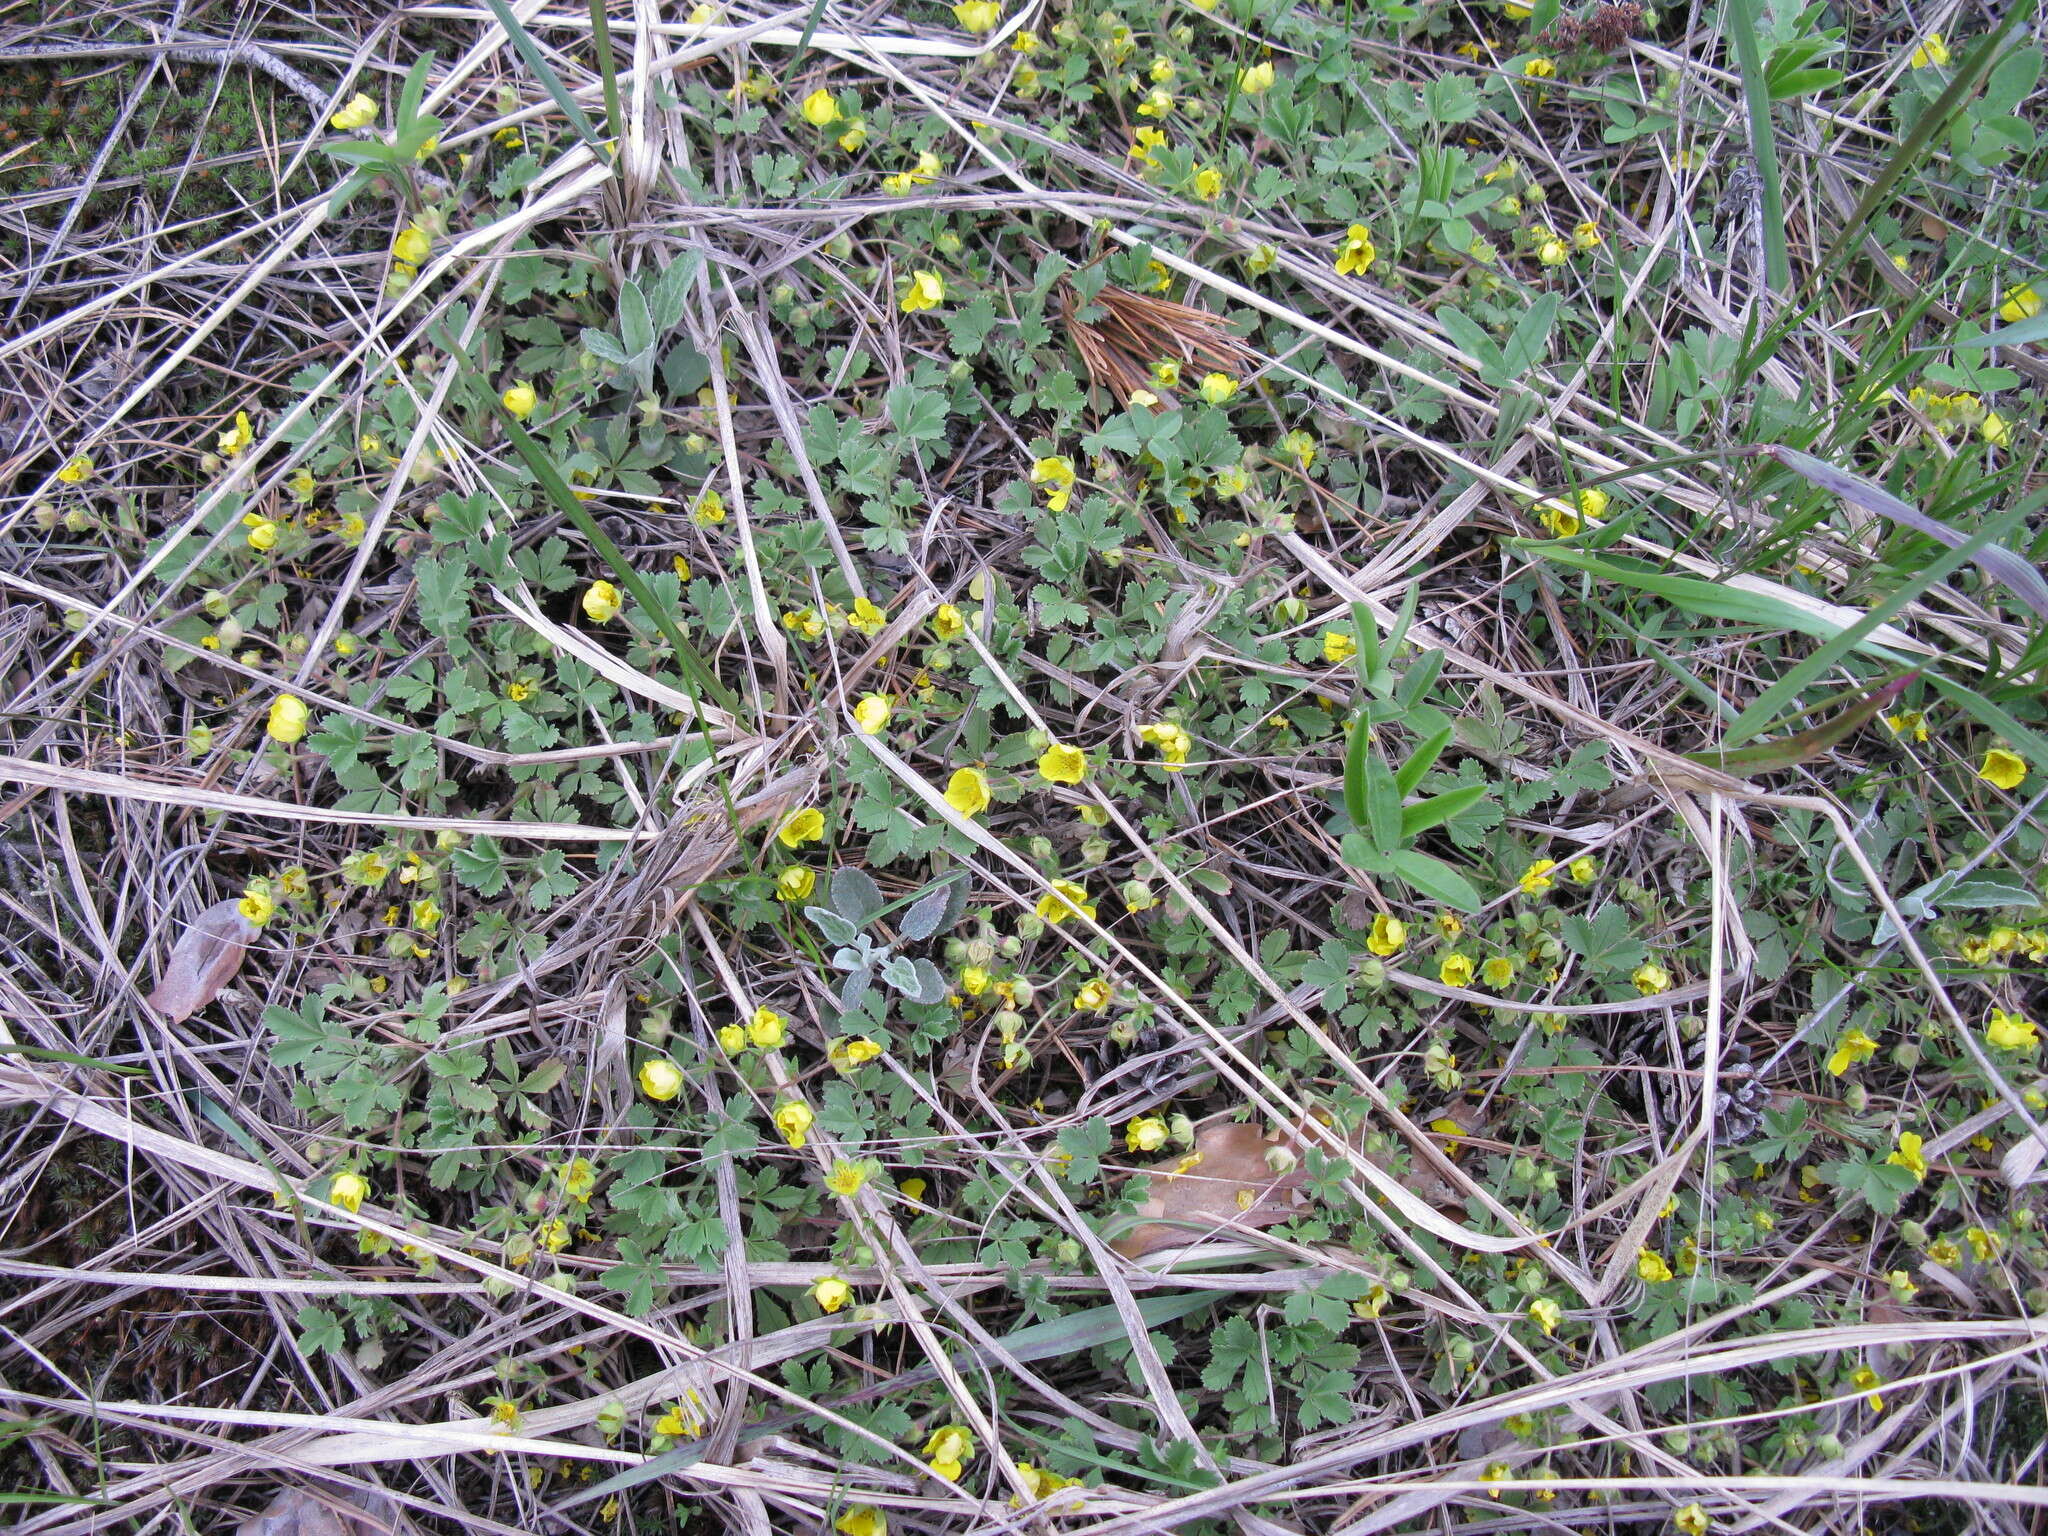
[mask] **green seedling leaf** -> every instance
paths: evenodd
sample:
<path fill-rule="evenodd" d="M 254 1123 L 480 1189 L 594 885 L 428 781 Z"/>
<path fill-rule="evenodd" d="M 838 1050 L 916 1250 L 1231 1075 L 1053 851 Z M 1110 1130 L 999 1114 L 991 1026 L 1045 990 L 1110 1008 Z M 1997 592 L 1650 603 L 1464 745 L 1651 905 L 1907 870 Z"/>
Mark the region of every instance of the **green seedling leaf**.
<path fill-rule="evenodd" d="M 1404 808 L 1402 814 L 1402 837 L 1404 842 L 1411 841 L 1423 833 L 1463 813 L 1486 798 L 1491 792 L 1491 785 L 1477 784 L 1464 786 Z"/>
<path fill-rule="evenodd" d="M 1423 776 L 1434 765 L 1453 738 L 1453 728 L 1445 727 L 1419 744 L 1410 755 L 1396 775 L 1396 788 L 1403 798 L 1413 793 Z"/>
<path fill-rule="evenodd" d="M 1462 912 L 1476 913 L 1484 903 L 1479 891 L 1466 876 L 1444 861 L 1412 849 L 1403 849 L 1390 854 L 1386 861 L 1390 872 L 1432 899 Z"/>
<path fill-rule="evenodd" d="M 858 927 L 864 925 L 881 912 L 887 902 L 877 883 L 863 870 L 848 866 L 835 870 L 830 878 L 829 892 L 832 908 L 841 917 Z"/>

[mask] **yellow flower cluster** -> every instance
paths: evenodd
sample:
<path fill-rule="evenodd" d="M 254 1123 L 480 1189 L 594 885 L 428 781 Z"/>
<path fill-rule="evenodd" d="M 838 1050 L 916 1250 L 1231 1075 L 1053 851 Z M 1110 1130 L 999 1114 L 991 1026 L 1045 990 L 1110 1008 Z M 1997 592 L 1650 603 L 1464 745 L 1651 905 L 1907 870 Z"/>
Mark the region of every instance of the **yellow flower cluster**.
<path fill-rule="evenodd" d="M 1141 726 L 1139 734 L 1143 741 L 1158 748 L 1163 758 L 1162 768 L 1168 772 L 1182 772 L 1192 745 L 1192 738 L 1184 728 L 1172 721 L 1162 721 Z"/>
<path fill-rule="evenodd" d="M 1575 536 L 1585 526 L 1598 524 L 1610 503 L 1608 494 L 1595 487 L 1573 492 L 1569 500 L 1561 498 L 1546 498 L 1536 503 L 1534 508 L 1540 521 L 1553 537 L 1564 538 Z"/>
<path fill-rule="evenodd" d="M 937 154 L 930 151 L 920 151 L 915 169 L 886 176 L 882 182 L 882 189 L 891 196 L 905 196 L 919 186 L 927 185 L 935 181 L 942 168 L 942 162 Z"/>

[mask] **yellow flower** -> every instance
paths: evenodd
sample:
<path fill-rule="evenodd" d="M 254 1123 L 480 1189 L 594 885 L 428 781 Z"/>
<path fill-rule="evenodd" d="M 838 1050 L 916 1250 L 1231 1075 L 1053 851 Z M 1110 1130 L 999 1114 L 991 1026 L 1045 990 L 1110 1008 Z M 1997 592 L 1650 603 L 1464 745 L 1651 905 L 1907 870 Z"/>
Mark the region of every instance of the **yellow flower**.
<path fill-rule="evenodd" d="M 1384 958 L 1393 956 L 1404 947 L 1408 932 L 1405 923 L 1384 913 L 1375 914 L 1371 930 L 1367 940 L 1367 947 L 1372 954 Z"/>
<path fill-rule="evenodd" d="M 992 976 L 983 966 L 968 965 L 962 970 L 960 978 L 960 990 L 968 996 L 980 996 L 987 991 L 992 982 Z"/>
<path fill-rule="evenodd" d="M 1596 860 L 1589 855 L 1583 855 L 1572 860 L 1567 868 L 1570 878 L 1576 883 L 1583 885 L 1590 884 L 1596 877 L 1598 868 Z"/>
<path fill-rule="evenodd" d="M 1246 96 L 1258 96 L 1270 89 L 1275 82 L 1275 67 L 1271 61 L 1264 61 L 1240 70 L 1237 82 L 1239 91 Z"/>
<path fill-rule="evenodd" d="M 1211 405 L 1220 406 L 1229 402 L 1238 391 L 1238 384 L 1233 378 L 1220 372 L 1211 372 L 1203 376 L 1198 387 L 1198 391 L 1202 399 Z"/>
<path fill-rule="evenodd" d="M 2011 324 L 2034 317 L 2042 312 L 2043 300 L 2031 285 L 2023 284 L 2009 290 L 1998 312 L 2000 318 Z"/>
<path fill-rule="evenodd" d="M 519 129 L 510 126 L 497 130 L 493 136 L 495 142 L 502 147 L 510 149 L 523 148 L 525 141 Z"/>
<path fill-rule="evenodd" d="M 521 381 L 505 390 L 501 396 L 501 403 L 506 411 L 516 419 L 523 421 L 532 415 L 538 404 L 538 394 L 527 381 Z"/>
<path fill-rule="evenodd" d="M 2008 1013 L 1998 1008 L 1993 1008 L 1986 1032 L 1987 1041 L 1996 1049 L 2008 1051 L 2030 1051 L 2036 1048 L 2038 1041 L 2038 1031 L 2034 1022 L 2022 1015 Z"/>
<path fill-rule="evenodd" d="M 1581 251 L 1590 251 L 1602 244 L 1604 238 L 1597 224 L 1590 221 L 1584 221 L 1575 226 L 1572 235 L 1573 244 Z"/>
<path fill-rule="evenodd" d="M 747 1027 L 749 1043 L 763 1049 L 776 1049 L 785 1044 L 787 1038 L 785 1018 L 763 1005 L 757 1008 L 749 1019 Z"/>
<path fill-rule="evenodd" d="M 1965 1229 L 1964 1236 L 1970 1247 L 1974 1258 L 1981 1263 L 1987 1263 L 1996 1258 L 2002 1250 L 2003 1240 L 1997 1233 L 1991 1232 L 1979 1226 L 1972 1226 Z"/>
<path fill-rule="evenodd" d="M 1326 629 L 1321 635 L 1322 653 L 1327 663 L 1340 664 L 1351 659 L 1357 652 L 1357 642 L 1349 632 L 1336 629 Z"/>
<path fill-rule="evenodd" d="M 959 638 L 965 633 L 966 625 L 964 616 L 959 608 L 950 603 L 940 604 L 934 612 L 931 622 L 931 627 L 936 638 L 942 642 L 949 643 Z"/>
<path fill-rule="evenodd" d="M 1523 74 L 1530 79 L 1544 79 L 1554 77 L 1556 73 L 1556 65 L 1552 60 L 1539 56 L 1528 59 L 1523 66 Z"/>
<path fill-rule="evenodd" d="M 1170 91 L 1161 86 L 1153 86 L 1135 109 L 1138 116 L 1156 119 L 1161 119 L 1171 114 L 1175 101 Z"/>
<path fill-rule="evenodd" d="M 638 1074 L 638 1082 L 642 1092 L 648 1097 L 658 1102 L 666 1102 L 679 1096 L 684 1080 L 681 1071 L 674 1062 L 666 1058 L 652 1058 L 643 1064 Z"/>
<path fill-rule="evenodd" d="M 1638 1276 L 1646 1282 L 1659 1283 L 1670 1281 L 1674 1277 L 1673 1272 L 1663 1257 L 1647 1246 L 1639 1250 L 1636 1267 Z"/>
<path fill-rule="evenodd" d="M 1135 1152 L 1153 1152 L 1164 1146 L 1169 1138 L 1169 1128 L 1164 1118 L 1157 1116 L 1139 1116 L 1130 1121 L 1126 1131 L 1126 1145 L 1128 1150 Z"/>
<path fill-rule="evenodd" d="M 1113 990 L 1107 979 L 1096 977 L 1083 984 L 1076 994 L 1074 1005 L 1077 1011 L 1099 1012 L 1106 1008 L 1113 999 Z"/>
<path fill-rule="evenodd" d="M 1526 895 L 1533 896 L 1551 888 L 1554 882 L 1550 872 L 1557 867 L 1555 860 L 1539 859 L 1530 864 L 1519 877 L 1520 890 Z"/>
<path fill-rule="evenodd" d="M 1052 890 L 1040 898 L 1035 908 L 1036 915 L 1043 920 L 1056 926 L 1077 915 L 1092 921 L 1096 916 L 1096 907 L 1089 900 L 1085 887 L 1076 882 L 1060 879 L 1051 882 Z"/>
<path fill-rule="evenodd" d="M 268 551 L 275 546 L 278 535 L 278 524 L 270 519 L 259 518 L 250 526 L 245 538 L 249 546 L 260 552 Z"/>
<path fill-rule="evenodd" d="M 962 29 L 972 35 L 982 35 L 992 31 L 1000 24 L 1002 17 L 1002 6 L 994 0 L 963 0 L 951 8 Z"/>
<path fill-rule="evenodd" d="M 1471 958 L 1461 953 L 1453 952 L 1444 956 L 1439 965 L 1439 978 L 1445 985 L 1467 989 L 1474 979 L 1475 967 Z"/>
<path fill-rule="evenodd" d="M 358 1211 L 371 1192 L 371 1187 L 366 1179 L 354 1172 L 345 1172 L 335 1175 L 330 1184 L 329 1197 L 333 1203 L 353 1213 Z"/>
<path fill-rule="evenodd" d="M 1087 755 L 1083 749 L 1055 742 L 1050 744 L 1038 762 L 1038 773 L 1048 782 L 1073 786 L 1081 784 L 1088 771 Z"/>
<path fill-rule="evenodd" d="M 1133 158 L 1148 167 L 1157 169 L 1158 162 L 1153 152 L 1167 144 L 1167 135 L 1160 128 L 1142 127 L 1135 130 L 1133 143 L 1128 153 L 1129 158 Z"/>
<path fill-rule="evenodd" d="M 841 150 L 850 154 L 856 152 L 866 145 L 867 137 L 867 128 L 863 120 L 856 118 L 837 138 L 836 143 Z"/>
<path fill-rule="evenodd" d="M 1979 778 L 2004 791 L 2014 790 L 2027 777 L 2028 765 L 2025 760 L 2016 754 L 2003 749 L 1990 749 L 1977 773 Z"/>
<path fill-rule="evenodd" d="M 1376 250 L 1368 229 L 1364 225 L 1352 224 L 1335 253 L 1335 269 L 1341 275 L 1361 274 L 1369 270 L 1376 259 Z"/>
<path fill-rule="evenodd" d="M 235 458 L 253 442 L 253 430 L 247 411 L 237 411 L 234 426 L 216 436 L 217 450 L 224 458 Z"/>
<path fill-rule="evenodd" d="M 673 1439 L 701 1437 L 708 1421 L 698 1405 L 696 1394 L 692 1392 L 686 1395 L 686 1400 L 673 1402 L 663 1414 L 658 1417 L 653 1427 L 656 1434 Z"/>
<path fill-rule="evenodd" d="M 2000 413 L 1993 411 L 1987 413 L 1979 427 L 1980 434 L 1985 442 L 1996 447 L 2007 448 L 2011 446 L 2011 425 Z"/>
<path fill-rule="evenodd" d="M 888 724 L 893 710 L 889 696 L 871 692 L 862 696 L 855 706 L 853 712 L 856 723 L 860 731 L 869 735 L 878 735 Z"/>
<path fill-rule="evenodd" d="M 783 846 L 793 849 L 809 842 L 823 841 L 825 831 L 825 822 L 821 811 L 814 807 L 806 807 L 791 814 L 778 828 L 776 835 Z"/>
<path fill-rule="evenodd" d="M 958 1424 L 950 1424 L 932 1433 L 922 1452 L 935 1475 L 949 1481 L 958 1481 L 965 1463 L 975 1456 L 975 1445 L 971 1432 Z"/>
<path fill-rule="evenodd" d="M 1831 1076 L 1841 1077 L 1853 1066 L 1874 1056 L 1879 1049 L 1878 1044 L 1859 1028 L 1852 1028 L 1844 1036 L 1827 1062 L 1827 1069 Z"/>
<path fill-rule="evenodd" d="M 592 621 L 598 623 L 608 622 L 618 616 L 623 606 L 623 598 L 618 588 L 608 581 L 600 580 L 595 582 L 586 590 L 581 599 L 582 612 Z"/>
<path fill-rule="evenodd" d="M 1179 772 L 1184 766 L 1192 745 L 1191 738 L 1186 730 L 1173 722 L 1163 721 L 1142 726 L 1139 733 L 1143 741 L 1158 748 L 1162 754 L 1164 771 Z"/>
<path fill-rule="evenodd" d="M 1029 54 L 1037 51 L 1041 47 L 1041 42 L 1036 32 L 1027 29 L 1020 31 L 1013 35 L 1011 46 L 1012 51 L 1022 54 Z"/>
<path fill-rule="evenodd" d="M 1912 53 L 1908 65 L 1915 70 L 1931 66 L 1946 67 L 1951 63 L 1951 57 L 1942 34 L 1931 31 Z"/>
<path fill-rule="evenodd" d="M 1669 970 L 1654 962 L 1645 962 L 1632 975 L 1631 980 L 1641 994 L 1647 996 L 1670 990 L 1673 980 Z"/>
<path fill-rule="evenodd" d="M 943 276 L 935 271 L 921 269 L 913 271 L 909 288 L 900 303 L 903 313 L 911 314 L 938 308 L 944 301 L 946 293 Z"/>
<path fill-rule="evenodd" d="M 1531 1302 L 1528 1308 L 1528 1314 L 1546 1337 L 1552 1336 L 1563 1317 L 1562 1307 L 1554 1300 L 1539 1297 Z"/>
<path fill-rule="evenodd" d="M 1894 735 L 1910 735 L 1915 742 L 1927 742 L 1931 737 L 1922 711 L 1908 710 L 1895 715 L 1884 716 L 1884 722 Z"/>
<path fill-rule="evenodd" d="M 952 772 L 944 796 L 947 804 L 964 816 L 973 817 L 986 810 L 991 802 L 990 787 L 987 778 L 979 769 L 961 768 Z"/>
<path fill-rule="evenodd" d="M 1304 473 L 1312 468 L 1318 449 L 1314 435 L 1306 430 L 1296 430 L 1283 435 L 1278 445 L 1281 450 L 1293 456 Z"/>
<path fill-rule="evenodd" d="M 702 492 L 693 510 L 693 521 L 699 526 L 712 526 L 723 522 L 727 515 L 727 508 L 722 496 L 717 490 L 707 487 Z"/>
<path fill-rule="evenodd" d="M 1695 1501 L 1675 1511 L 1672 1517 L 1672 1525 L 1685 1536 L 1703 1536 L 1711 1529 L 1712 1521 L 1699 1503 Z"/>
<path fill-rule="evenodd" d="M 788 904 L 808 899 L 814 890 L 816 881 L 815 872 L 808 867 L 797 865 L 786 866 L 778 873 L 776 881 L 776 894 L 778 899 Z"/>
<path fill-rule="evenodd" d="M 413 267 L 423 264 L 432 252 L 432 237 L 416 223 L 408 226 L 395 237 L 392 247 L 392 255 L 400 262 Z"/>
<path fill-rule="evenodd" d="M 818 639 L 825 631 L 825 621 L 809 606 L 800 609 L 787 611 L 782 616 L 781 622 L 785 630 L 807 641 Z"/>
<path fill-rule="evenodd" d="M 744 1026 L 735 1023 L 720 1027 L 715 1033 L 721 1049 L 729 1056 L 737 1056 L 747 1047 L 747 1035 Z"/>
<path fill-rule="evenodd" d="M 572 1234 L 567 1222 L 560 1218 L 553 1218 L 539 1224 L 534 1234 L 539 1245 L 549 1253 L 561 1253 L 571 1246 Z"/>
<path fill-rule="evenodd" d="M 445 914 L 432 896 L 416 898 L 409 905 L 409 916 L 411 925 L 422 932 L 431 933 L 438 927 Z"/>
<path fill-rule="evenodd" d="M 376 120 L 380 111 L 377 102 L 365 93 L 357 92 L 329 118 L 331 126 L 340 131 L 353 131 L 367 126 Z"/>
<path fill-rule="evenodd" d="M 821 87 L 804 98 L 800 110 L 804 119 L 814 127 L 824 128 L 840 120 L 842 115 L 834 97 L 828 89 Z"/>
<path fill-rule="evenodd" d="M 1015 1466 L 1020 1481 L 1024 1483 L 1032 1501 L 1041 1500 L 1067 1488 L 1079 1486 L 1079 1479 L 1064 1478 L 1048 1470 L 1039 1468 L 1029 1463 L 1019 1462 Z M 1017 1508 L 1019 1501 L 1013 1498 L 1012 1506 Z"/>
<path fill-rule="evenodd" d="M 1865 1366 L 1856 1368 L 1851 1374 L 1850 1383 L 1855 1389 L 1868 1394 L 1867 1401 L 1872 1411 L 1881 1411 L 1883 1407 L 1883 1399 L 1875 1389 L 1882 1384 L 1882 1380 L 1872 1368 Z"/>
<path fill-rule="evenodd" d="M 842 1159 L 835 1162 L 824 1183 L 830 1192 L 843 1198 L 851 1198 L 864 1186 L 867 1176 L 863 1166 Z"/>
<path fill-rule="evenodd" d="M 1214 167 L 1202 167 L 1196 171 L 1192 184 L 1196 194 L 1202 201 L 1214 201 L 1219 197 L 1224 187 L 1224 180 L 1221 171 Z"/>
<path fill-rule="evenodd" d="M 309 707 L 295 695 L 283 694 L 275 699 L 269 709 L 266 730 L 271 739 L 287 745 L 296 743 L 305 736 L 310 716 Z"/>
<path fill-rule="evenodd" d="M 1516 962 L 1509 956 L 1494 956 L 1487 959 L 1480 967 L 1481 980 L 1485 986 L 1495 991 L 1503 990 L 1513 983 L 1516 975 Z"/>
<path fill-rule="evenodd" d="M 856 599 L 847 618 L 848 627 L 870 639 L 879 633 L 886 623 L 886 615 L 868 598 L 863 596 Z"/>
<path fill-rule="evenodd" d="M 56 473 L 56 478 L 62 483 L 74 485 L 82 483 L 90 476 L 93 470 L 93 462 L 88 455 L 78 454 L 70 458 Z"/>
<path fill-rule="evenodd" d="M 810 1289 L 809 1295 L 824 1313 L 835 1313 L 846 1305 L 852 1295 L 851 1287 L 844 1281 L 836 1277 L 824 1277 L 815 1282 Z"/>
<path fill-rule="evenodd" d="M 879 1057 L 884 1049 L 878 1042 L 863 1036 L 837 1038 L 828 1044 L 828 1059 L 833 1067 L 843 1073 L 847 1073 Z"/>
<path fill-rule="evenodd" d="M 886 1514 L 869 1504 L 854 1504 L 848 1506 L 834 1522 L 834 1530 L 845 1536 L 887 1536 L 889 1528 Z"/>
<path fill-rule="evenodd" d="M 1064 511 L 1068 505 L 1076 479 L 1076 470 L 1071 458 L 1061 455 L 1052 455 L 1035 460 L 1028 475 L 1033 485 L 1050 487 L 1047 493 L 1048 507 L 1055 512 Z"/>
<path fill-rule="evenodd" d="M 1562 266 L 1570 257 L 1570 246 L 1562 240 L 1553 237 L 1541 243 L 1537 252 L 1538 260 L 1542 265 L 1551 267 Z"/>
<path fill-rule="evenodd" d="M 1924 1179 L 1927 1172 L 1927 1165 L 1922 1151 L 1923 1139 L 1919 1134 L 1903 1131 L 1899 1136 L 1897 1149 L 1887 1157 L 1886 1163 L 1904 1168 L 1913 1173 L 1916 1183 Z"/>
<path fill-rule="evenodd" d="M 789 1100 L 779 1104 L 773 1113 L 773 1123 L 792 1149 L 800 1149 L 805 1145 L 807 1132 L 815 1121 L 815 1115 L 808 1105 L 799 1100 Z"/>

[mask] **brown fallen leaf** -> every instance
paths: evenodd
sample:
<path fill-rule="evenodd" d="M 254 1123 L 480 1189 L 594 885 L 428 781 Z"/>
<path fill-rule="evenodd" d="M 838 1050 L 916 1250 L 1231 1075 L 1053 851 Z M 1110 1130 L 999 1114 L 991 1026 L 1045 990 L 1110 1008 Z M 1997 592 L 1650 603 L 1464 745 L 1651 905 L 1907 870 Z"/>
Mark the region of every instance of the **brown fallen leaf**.
<path fill-rule="evenodd" d="M 237 900 L 227 900 L 205 909 L 171 950 L 156 988 L 145 999 L 147 1006 L 171 1023 L 178 1023 L 212 1002 L 237 974 L 259 929 L 240 913 Z"/>
<path fill-rule="evenodd" d="M 1270 1139 L 1254 1124 L 1226 1121 L 1199 1129 L 1191 1152 L 1144 1170 L 1151 1177 L 1148 1198 L 1137 1207 L 1143 1223 L 1112 1244 L 1116 1252 L 1134 1259 L 1156 1249 L 1189 1244 L 1216 1230 L 1271 1227 L 1309 1209 L 1298 1139 L 1286 1133 Z M 1266 1156 L 1278 1148 L 1283 1172 L 1276 1172 Z"/>
<path fill-rule="evenodd" d="M 281 1489 L 261 1512 L 243 1521 L 236 1536 L 381 1536 L 390 1529 L 389 1520 L 364 1512 L 362 1495 L 351 1493 L 325 1494 L 302 1488 L 290 1487 Z M 385 1503 L 379 1495 L 369 1496 Z"/>

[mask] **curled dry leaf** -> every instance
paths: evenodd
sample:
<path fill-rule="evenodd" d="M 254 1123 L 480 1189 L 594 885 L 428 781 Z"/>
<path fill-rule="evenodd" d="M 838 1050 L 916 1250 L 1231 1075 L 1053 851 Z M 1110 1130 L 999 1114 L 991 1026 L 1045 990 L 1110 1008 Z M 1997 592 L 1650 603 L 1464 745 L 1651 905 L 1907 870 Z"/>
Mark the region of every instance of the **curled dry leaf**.
<path fill-rule="evenodd" d="M 239 912 L 237 900 L 227 900 L 207 908 L 177 942 L 165 964 L 160 981 L 144 1001 L 169 1023 L 178 1023 L 213 1001 L 238 972 L 259 929 Z"/>

